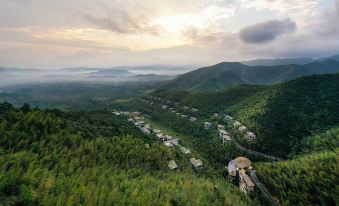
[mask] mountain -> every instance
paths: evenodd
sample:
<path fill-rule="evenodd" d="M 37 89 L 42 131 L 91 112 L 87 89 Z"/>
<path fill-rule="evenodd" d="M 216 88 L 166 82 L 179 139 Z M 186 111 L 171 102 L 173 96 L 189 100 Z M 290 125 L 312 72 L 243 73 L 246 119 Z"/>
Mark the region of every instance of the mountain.
<path fill-rule="evenodd" d="M 250 66 L 242 64 L 238 62 L 225 62 L 212 66 L 201 68 L 184 74 L 164 85 L 162 89 L 181 90 L 206 91 L 221 90 L 229 86 L 242 84 L 259 85 L 267 85 L 285 82 L 299 77 L 317 74 L 335 73 L 339 72 L 339 62 L 334 60 L 324 60 L 326 61 L 316 62 L 304 65 L 290 65 L 268 66 Z"/>
<path fill-rule="evenodd" d="M 150 82 L 167 81 L 172 80 L 177 76 L 171 75 L 173 76 L 169 75 L 165 75 L 149 74 L 137 74 L 139 75 L 135 75 L 130 78 L 134 81 Z"/>
<path fill-rule="evenodd" d="M 81 73 L 94 72 L 102 70 L 104 70 L 104 68 L 98 68 L 82 67 L 75 67 L 71 68 L 64 68 L 55 70 L 53 71 L 59 72 L 57 71 L 61 72 L 60 71 L 62 72 Z"/>
<path fill-rule="evenodd" d="M 242 63 L 249 66 L 270 66 L 285 65 L 289 65 L 294 64 L 301 65 L 308 64 L 314 62 L 328 60 L 334 60 L 339 61 L 339 54 L 337 54 L 332 56 L 315 59 L 316 58 L 304 58 L 306 57 L 300 58 L 286 58 L 266 59 L 258 59 L 246 61 L 242 61 L 241 63 Z"/>
<path fill-rule="evenodd" d="M 286 65 L 295 64 L 299 65 L 308 64 L 313 62 L 317 60 L 310 58 L 278 58 L 276 59 L 258 59 L 246 61 L 242 61 L 241 63 L 249 66 L 269 66 Z"/>
<path fill-rule="evenodd" d="M 339 54 L 335 55 L 334 55 L 330 57 L 321 58 L 320 60 L 334 60 L 339 61 Z"/>
<path fill-rule="evenodd" d="M 95 71 L 97 72 L 92 72 L 88 75 L 90 76 L 97 77 L 125 77 L 135 75 L 135 74 L 128 71 L 129 70 L 115 69 L 106 69 L 105 70 Z"/>
<path fill-rule="evenodd" d="M 19 72 L 27 73 L 32 72 L 38 72 L 42 70 L 34 69 L 23 69 L 19 68 L 5 67 L 0 67 L 0 72 L 16 73 Z"/>

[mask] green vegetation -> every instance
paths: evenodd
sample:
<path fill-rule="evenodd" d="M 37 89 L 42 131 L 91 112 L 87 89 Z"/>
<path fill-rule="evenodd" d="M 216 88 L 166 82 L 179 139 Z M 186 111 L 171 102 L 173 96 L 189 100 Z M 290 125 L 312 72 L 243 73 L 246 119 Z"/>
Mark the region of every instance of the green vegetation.
<path fill-rule="evenodd" d="M 2 103 L 0 108 L 0 205 L 250 205 L 256 202 L 251 202 L 234 187 L 221 178 L 210 178 L 201 174 L 197 174 L 188 166 L 184 166 L 189 162 L 180 153 L 167 148 L 152 138 L 143 134 L 124 119 L 105 112 L 87 112 L 67 113 L 56 110 L 39 111 L 26 105 L 19 109 L 14 109 L 9 103 Z M 170 171 L 167 166 L 169 160 L 175 159 L 179 165 L 180 171 Z M 149 149 L 145 146 L 146 142 L 150 145 Z"/>
<path fill-rule="evenodd" d="M 256 164 L 258 171 L 258 176 L 262 179 L 265 184 L 271 191 L 275 191 L 277 196 L 281 201 L 281 205 L 338 205 L 339 201 L 338 190 L 338 185 L 339 179 L 338 175 L 339 167 L 339 149 L 332 152 L 326 152 L 309 155 L 285 162 L 279 162 L 274 164 L 264 163 Z"/>
<path fill-rule="evenodd" d="M 296 64 L 272 66 L 249 66 L 236 62 L 224 62 L 216 65 L 198 69 L 187 73 L 171 81 L 163 86 L 164 89 L 177 90 L 206 91 L 222 90 L 226 87 L 243 84 L 258 85 L 264 85 L 280 83 L 295 79 L 304 76 L 308 76 L 316 74 L 326 74 L 339 72 L 339 62 L 334 60 L 329 59 L 327 60 L 318 62 L 314 62 L 304 65 L 296 65 Z"/>
<path fill-rule="evenodd" d="M 255 158 L 249 157 L 252 161 L 260 179 L 268 188 L 270 192 L 279 199 L 282 205 L 337 205 L 339 201 L 337 194 L 338 188 L 338 176 L 339 132 L 338 128 L 339 120 L 338 114 L 339 110 L 339 74 L 319 75 L 300 78 L 286 83 L 269 86 L 256 86 L 242 85 L 229 88 L 223 91 L 203 93 L 199 92 L 159 90 L 150 94 L 162 98 L 164 104 L 168 101 L 180 103 L 179 107 L 187 106 L 200 109 L 194 115 L 200 120 L 194 124 L 181 119 L 170 113 L 160 109 L 162 103 L 151 106 L 135 100 L 129 102 L 130 106 L 125 102 L 127 106 L 137 108 L 152 116 L 156 122 L 160 122 L 180 133 L 185 134 L 195 150 L 199 151 L 202 156 L 215 168 L 220 167 L 222 163 L 235 156 L 242 156 L 241 152 L 233 149 L 232 145 L 221 146 L 227 149 L 222 157 L 223 149 L 218 150 L 217 141 L 214 145 L 212 138 L 217 135 L 201 129 L 204 121 L 212 121 L 211 116 L 214 112 L 229 114 L 246 125 L 250 130 L 256 133 L 258 138 L 254 143 L 246 145 L 244 141 L 240 143 L 255 150 L 291 159 L 283 162 L 267 163 L 258 162 Z M 236 135 L 231 127 L 227 127 L 239 141 L 240 136 Z M 211 150 L 206 149 L 206 145 L 211 145 Z M 184 109 L 176 108 L 181 113 Z"/>
<path fill-rule="evenodd" d="M 155 87 L 160 83 L 154 82 L 145 82 L 111 83 L 71 82 L 65 82 L 63 83 L 51 83 L 29 84 L 20 85 L 1 88 L 2 94 L 0 91 L 0 101 L 7 101 L 16 106 L 20 106 L 27 102 L 34 107 L 36 106 L 40 108 L 55 108 L 65 110 L 80 111 L 78 110 L 93 111 L 110 109 L 112 106 L 112 100 L 127 98 L 143 94 L 147 91 Z"/>
<path fill-rule="evenodd" d="M 300 147 L 294 147 L 294 153 L 297 154 L 307 154 L 316 152 L 333 151 L 339 148 L 339 127 L 334 127 L 336 128 L 330 129 L 328 130 L 323 133 L 321 133 L 307 137 L 303 139 L 300 145 Z"/>
<path fill-rule="evenodd" d="M 200 117 L 209 118 L 215 112 L 229 114 L 244 124 L 258 136 L 257 141 L 253 144 L 249 145 L 255 149 L 266 153 L 284 157 L 294 154 L 295 148 L 299 148 L 303 143 L 303 138 L 323 132 L 339 124 L 339 88 L 339 75 L 318 75 L 300 78 L 286 83 L 270 86 L 237 86 L 218 92 L 201 93 L 180 91 L 156 91 L 152 95 L 178 102 L 182 105 L 198 108 Z"/>
<path fill-rule="evenodd" d="M 338 205 L 338 199 L 336 195 L 338 178 L 339 106 L 339 74 L 304 77 L 281 84 L 266 86 L 240 85 L 214 92 L 201 92 L 160 90 L 150 93 L 165 100 L 151 105 L 138 98 L 128 98 L 152 90 L 152 85 L 141 87 L 130 85 L 124 94 L 120 92 L 126 87 L 114 85 L 86 86 L 87 90 L 77 85 L 55 87 L 18 89 L 11 94 L 17 105 L 21 103 L 27 98 L 28 102 L 35 102 L 34 106 L 51 107 L 79 110 L 95 110 L 84 112 L 64 112 L 57 110 L 45 110 L 33 109 L 26 104 L 18 110 L 8 103 L 0 104 L 0 205 L 175 205 L 243 205 L 256 204 L 259 198 L 256 193 L 252 202 L 226 181 L 224 168 L 231 159 L 240 156 L 246 156 L 252 161 L 260 179 L 279 200 L 284 205 Z M 169 149 L 154 137 L 145 135 L 126 120 L 126 117 L 115 116 L 106 111 L 113 107 L 135 111 L 140 111 L 146 116 L 146 120 L 168 134 L 180 138 L 181 143 L 192 151 L 194 157 L 201 159 L 204 165 L 201 170 L 192 169 L 187 157 L 177 149 Z M 226 124 L 221 118 L 211 119 L 213 112 L 230 115 L 241 122 L 257 135 L 257 139 L 252 143 L 247 143 L 241 134 L 229 124 L 227 128 L 232 134 L 233 141 L 222 144 L 215 129 L 205 130 L 202 124 L 207 121 Z M 263 163 L 263 159 L 248 154 L 236 147 L 234 140 L 240 142 L 244 147 L 289 159 L 285 162 Z M 186 118 L 179 118 L 176 114 L 160 108 L 165 103 L 181 112 L 198 118 L 197 122 L 191 122 Z M 179 167 L 179 171 L 173 171 L 168 168 L 169 160 L 175 160 Z M 212 82 L 207 81 L 195 86 L 199 90 Z M 198 108 L 198 112 L 186 110 L 182 106 Z M 222 81 L 215 80 L 219 88 L 223 87 Z M 3 98 L 12 96 L 2 93 Z M 179 106 L 175 106 L 172 102 L 179 102 Z"/>

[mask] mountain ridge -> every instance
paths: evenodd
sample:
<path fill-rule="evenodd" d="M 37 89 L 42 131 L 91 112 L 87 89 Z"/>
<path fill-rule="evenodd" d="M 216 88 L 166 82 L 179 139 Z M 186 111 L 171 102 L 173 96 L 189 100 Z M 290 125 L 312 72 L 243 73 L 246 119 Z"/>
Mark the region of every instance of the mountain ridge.
<path fill-rule="evenodd" d="M 339 62 L 331 59 L 330 59 L 318 62 L 314 62 L 304 65 L 290 64 L 292 65 L 264 66 L 250 66 L 237 62 L 223 62 L 212 66 L 200 68 L 196 70 L 186 73 L 171 81 L 164 85 L 161 89 L 178 90 L 209 91 L 220 90 L 230 86 L 242 84 L 259 85 L 267 85 L 281 83 L 298 78 L 299 77 L 320 74 L 335 73 L 339 72 Z"/>

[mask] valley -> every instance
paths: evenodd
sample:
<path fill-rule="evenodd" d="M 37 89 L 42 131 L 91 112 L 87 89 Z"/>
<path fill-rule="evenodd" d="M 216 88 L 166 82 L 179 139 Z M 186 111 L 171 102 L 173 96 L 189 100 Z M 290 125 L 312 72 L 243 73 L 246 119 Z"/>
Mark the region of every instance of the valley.
<path fill-rule="evenodd" d="M 339 83 L 339 74 L 326 74 L 302 77 L 282 83 L 270 85 L 236 85 L 210 91 L 176 90 L 162 88 L 168 82 L 100 83 L 62 83 L 19 85 L 3 88 L 0 97 L 4 103 L 0 104 L 0 149 L 1 154 L 0 201 L 8 205 L 34 205 L 40 203 L 44 205 L 101 205 L 105 203 L 133 205 L 141 203 L 147 205 L 290 205 L 306 204 L 313 205 L 334 205 L 339 201 L 334 191 L 337 182 L 339 137 L 338 127 Z M 248 166 L 236 166 L 239 176 L 232 176 L 232 164 L 241 161 L 249 161 Z M 314 191 L 321 194 L 317 196 L 311 195 Z"/>

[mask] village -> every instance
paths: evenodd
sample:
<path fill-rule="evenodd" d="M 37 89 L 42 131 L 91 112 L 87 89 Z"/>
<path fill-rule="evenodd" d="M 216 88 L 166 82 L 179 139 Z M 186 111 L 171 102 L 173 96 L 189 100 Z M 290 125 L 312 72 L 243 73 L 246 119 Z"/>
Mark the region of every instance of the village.
<path fill-rule="evenodd" d="M 162 104 L 161 107 L 163 110 L 168 111 L 183 119 L 187 119 L 191 122 L 195 122 L 199 119 L 198 118 L 194 116 L 189 115 L 193 113 L 197 114 L 199 110 L 196 108 L 191 108 L 187 106 L 183 106 L 181 107 L 183 111 L 186 111 L 186 113 L 177 111 L 174 107 L 180 107 L 179 102 L 173 102 L 173 104 L 170 100 L 163 100 L 159 97 L 152 96 L 147 94 L 146 98 L 148 99 L 140 99 L 144 102 L 150 105 L 154 105 L 154 102 L 158 102 L 158 103 Z M 238 121 L 234 120 L 232 116 L 228 115 L 229 114 L 222 115 L 218 113 L 214 113 L 211 117 L 212 121 L 213 119 L 216 120 L 221 118 L 219 117 L 223 117 L 223 121 L 224 120 L 231 125 L 233 121 L 233 126 L 240 132 L 243 134 L 244 138 L 246 138 L 248 142 L 249 141 L 253 141 L 256 139 L 256 135 L 252 132 L 247 129 L 248 128 Z M 218 123 L 217 128 L 219 132 L 219 137 L 222 141 L 224 143 L 231 140 L 230 132 L 226 131 L 225 129 L 225 125 L 219 124 Z M 204 128 L 207 129 L 211 129 L 213 125 L 211 122 L 204 122 Z M 172 103 L 173 107 L 172 107 L 167 104 L 170 104 Z"/>
<path fill-rule="evenodd" d="M 192 154 L 190 149 L 187 148 L 180 144 L 179 138 L 175 138 L 170 135 L 166 134 L 160 130 L 155 128 L 151 128 L 150 124 L 148 124 L 142 119 L 144 118 L 140 112 L 133 112 L 123 111 L 121 112 L 115 111 L 114 114 L 119 116 L 120 115 L 126 116 L 129 117 L 128 121 L 132 123 L 138 128 L 145 134 L 148 135 L 152 135 L 156 137 L 159 141 L 163 142 L 164 145 L 169 148 L 178 148 L 182 153 L 188 157 L 190 162 L 195 169 L 200 169 L 203 167 L 203 163 L 200 159 L 196 159 Z M 168 164 L 169 169 L 174 170 L 175 170 L 179 169 L 179 165 L 177 164 L 175 160 L 170 160 Z M 147 148 L 150 145 L 146 145 Z"/>
<path fill-rule="evenodd" d="M 255 171 L 251 165 L 250 160 L 244 157 L 238 157 L 237 159 L 231 160 L 225 168 L 228 173 L 229 180 L 235 184 L 244 194 L 248 195 L 254 192 L 255 185 L 256 185 L 272 205 L 279 205 L 277 200 L 272 197 L 266 188 L 258 179 L 255 175 Z M 226 130 L 226 124 L 233 127 L 236 131 L 242 135 L 245 140 L 251 142 L 256 140 L 257 136 L 239 121 L 235 120 L 231 115 L 225 114 L 213 113 L 209 119 L 213 121 L 202 121 L 204 129 L 208 130 L 216 128 L 218 132 L 218 136 L 222 145 L 232 140 L 231 133 Z M 146 95 L 146 99 L 140 99 L 145 103 L 152 106 L 156 103 L 161 105 L 161 109 L 168 112 L 182 119 L 186 119 L 193 123 L 197 123 L 199 109 L 185 105 L 181 106 L 179 102 L 172 102 L 169 100 L 164 100 L 159 97 L 148 95 Z M 178 146 L 183 153 L 188 154 L 191 152 L 179 144 L 176 138 L 173 145 L 173 139 L 171 136 L 165 135 L 159 130 L 153 131 L 160 140 L 163 141 L 166 146 L 171 147 Z M 281 161 L 281 159 L 276 157 L 265 154 L 247 149 L 239 145 L 237 141 L 235 141 L 237 148 L 247 152 L 250 154 L 263 157 L 275 161 Z M 191 157 L 190 161 L 194 167 L 198 168 L 202 166 L 202 161 Z M 178 168 L 174 160 L 169 163 L 169 167 Z M 146 124 L 146 131 L 144 127 L 140 129 L 149 134 L 151 131 Z M 220 118 L 225 124 L 219 124 Z"/>
<path fill-rule="evenodd" d="M 250 160 L 244 157 L 237 157 L 237 158 L 229 162 L 225 169 L 228 173 L 229 180 L 234 184 L 246 195 L 252 194 L 255 190 L 255 186 L 257 186 L 265 197 L 273 205 L 279 205 L 276 199 L 271 196 L 267 189 L 258 179 L 255 174 L 255 170 L 252 166 Z M 235 145 L 241 150 L 245 151 L 253 155 L 259 156 L 276 161 L 281 161 L 281 159 L 276 157 L 265 154 L 247 149 L 238 144 L 235 140 L 232 139 L 231 132 L 226 130 L 226 124 L 230 126 L 243 136 L 244 140 L 251 142 L 256 140 L 256 136 L 253 132 L 249 131 L 247 127 L 228 114 L 213 113 L 209 119 L 213 121 L 203 121 L 203 128 L 206 130 L 216 128 L 221 144 L 224 144 L 230 141 L 235 141 Z M 148 124 L 142 119 L 144 118 L 140 112 L 130 112 L 112 112 L 116 115 L 123 115 L 129 117 L 128 121 L 132 123 L 144 133 L 148 135 L 153 135 L 166 146 L 170 148 L 177 148 L 190 159 L 189 161 L 195 169 L 201 169 L 203 166 L 203 162 L 199 159 L 194 158 L 190 149 L 186 148 L 180 144 L 180 140 L 169 135 L 156 128 L 151 128 L 150 124 Z M 186 106 L 181 106 L 179 102 L 172 102 L 169 100 L 164 100 L 159 97 L 148 95 L 146 95 L 146 99 L 141 99 L 141 101 L 153 107 L 155 104 L 159 104 L 164 112 L 168 112 L 173 115 L 179 118 L 184 119 L 192 123 L 198 123 L 198 115 L 199 109 Z M 178 170 L 179 166 L 174 159 L 168 162 L 168 167 L 172 170 Z M 218 124 L 221 118 L 225 124 Z"/>

